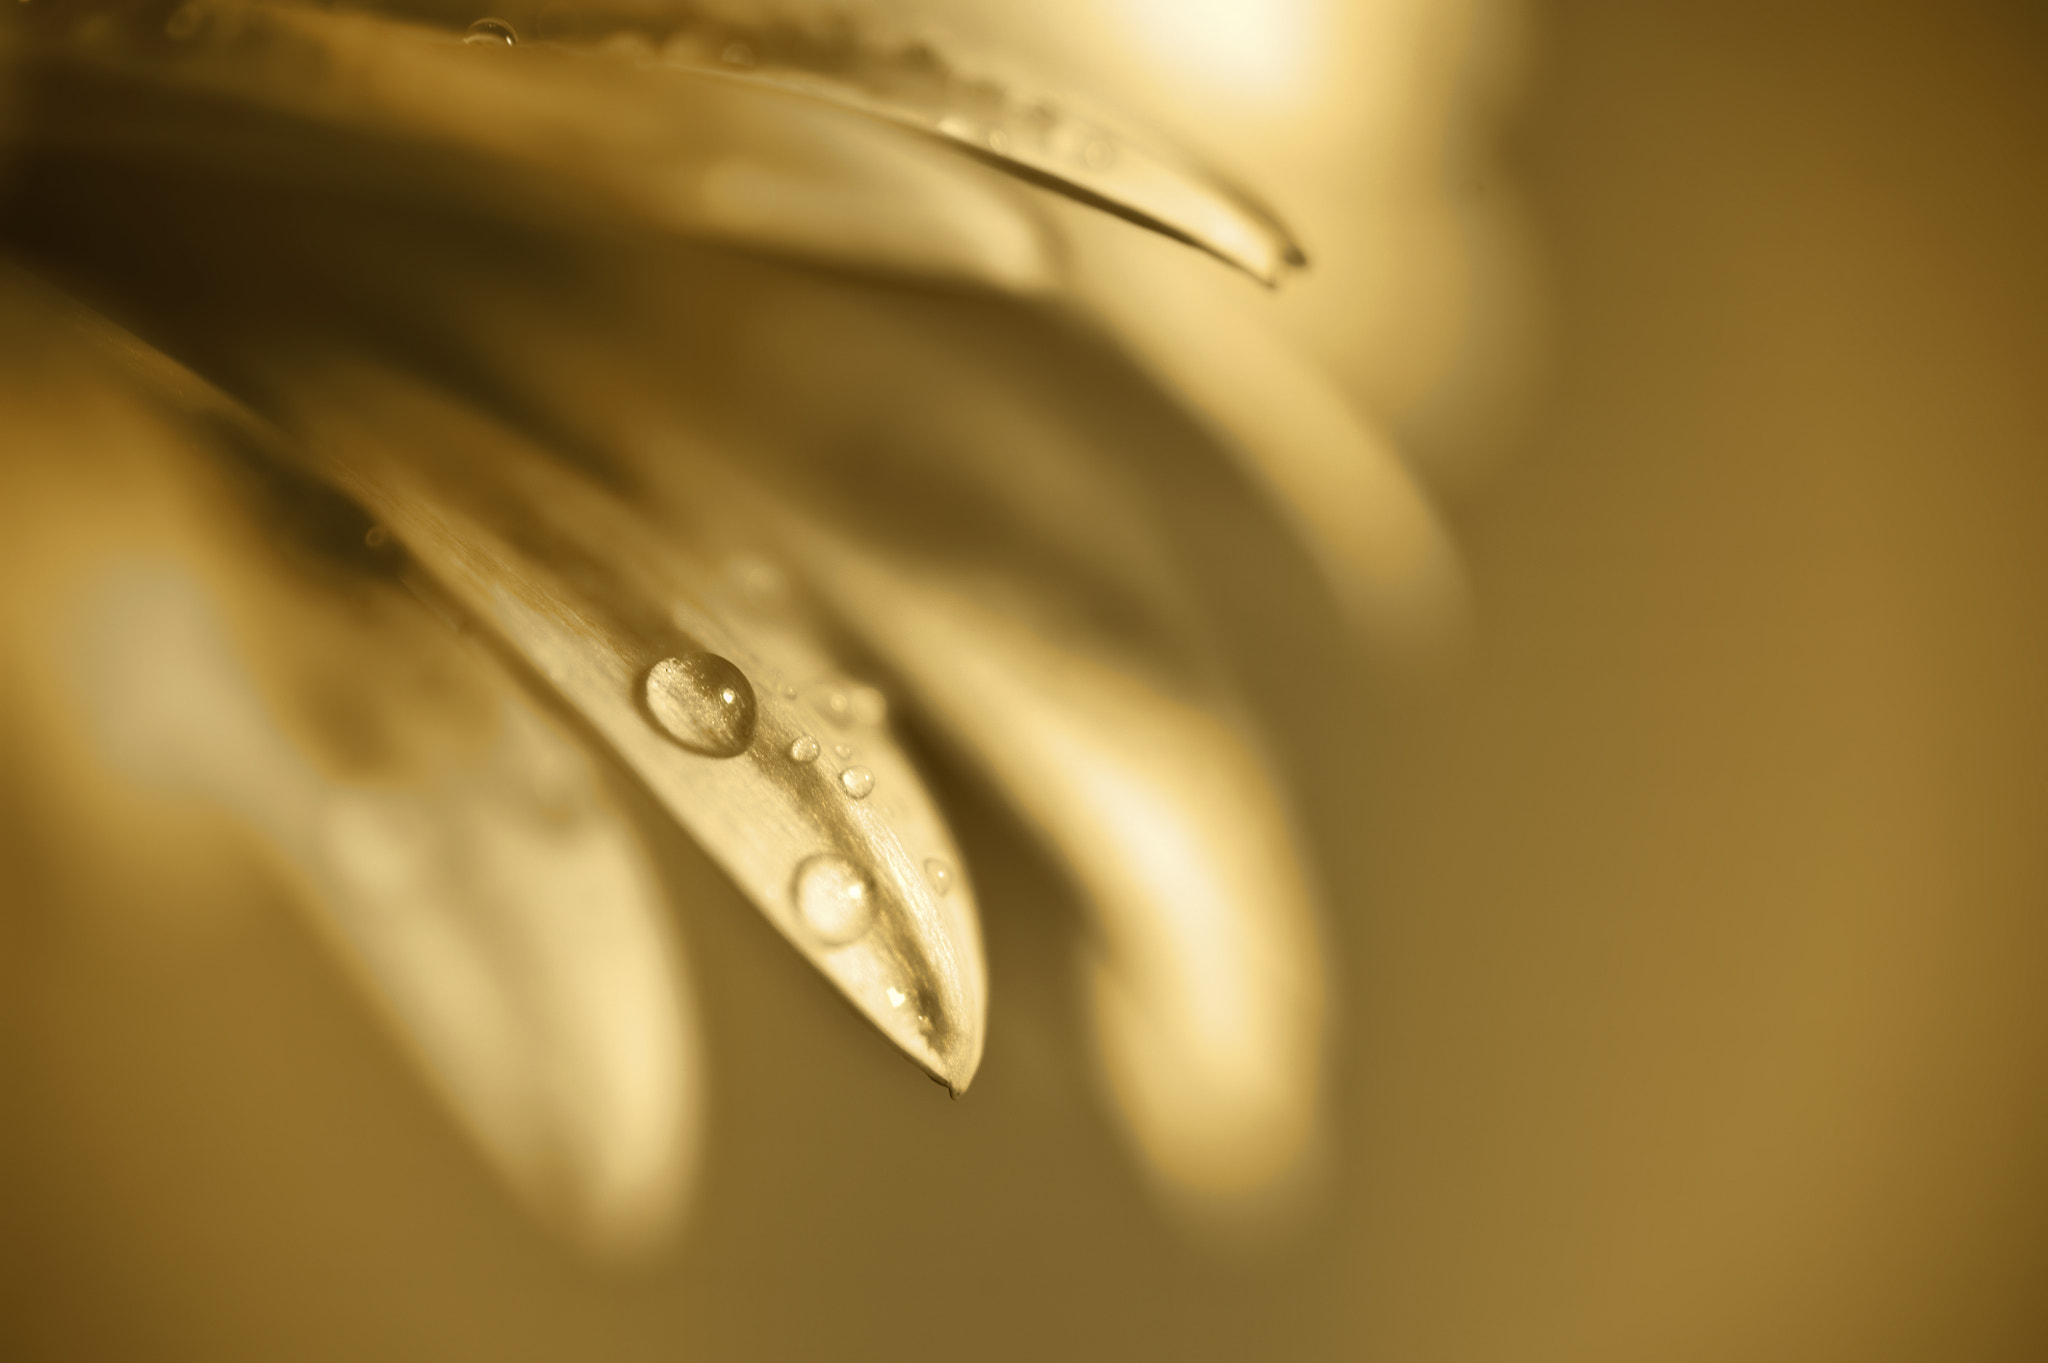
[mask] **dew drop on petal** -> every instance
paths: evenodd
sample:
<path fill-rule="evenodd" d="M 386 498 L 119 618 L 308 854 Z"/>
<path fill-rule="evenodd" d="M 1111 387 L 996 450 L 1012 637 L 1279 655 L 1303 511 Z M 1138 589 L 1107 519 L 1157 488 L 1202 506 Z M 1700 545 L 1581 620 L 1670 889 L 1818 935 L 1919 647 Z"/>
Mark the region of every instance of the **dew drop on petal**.
<path fill-rule="evenodd" d="M 752 740 L 757 720 L 756 701 L 752 687 L 740 669 L 726 659 L 710 653 L 696 653 L 684 658 L 664 658 L 649 671 L 644 688 L 648 709 L 659 724 L 677 742 L 694 751 L 717 757 L 733 757 L 745 751 Z"/>
<path fill-rule="evenodd" d="M 789 755 L 792 760 L 801 764 L 809 764 L 817 759 L 821 751 L 821 746 L 815 738 L 805 733 L 793 741 L 789 749 Z"/>
<path fill-rule="evenodd" d="M 876 891 L 869 874 L 840 854 L 828 853 L 811 856 L 798 867 L 792 890 L 799 915 L 805 929 L 825 945 L 842 945 L 860 937 L 874 921 Z"/>
<path fill-rule="evenodd" d="M 466 45 L 512 47 L 517 41 L 516 33 L 510 24 L 500 19 L 486 17 L 477 20 L 471 24 L 463 40 Z"/>
<path fill-rule="evenodd" d="M 856 800 L 866 799 L 874 787 L 874 776 L 865 766 L 853 766 L 840 773 L 840 783 L 848 796 Z"/>
<path fill-rule="evenodd" d="M 843 743 L 834 744 L 834 754 L 843 761 L 852 756 L 853 750 L 850 745 Z"/>
<path fill-rule="evenodd" d="M 907 993 L 894 987 L 887 987 L 886 993 L 892 1008 L 900 1008 L 909 997 Z"/>
<path fill-rule="evenodd" d="M 947 895 L 951 890 L 955 877 L 955 873 L 949 864 L 942 859 L 934 857 L 926 860 L 924 864 L 924 871 L 929 882 L 936 893 L 941 896 Z"/>

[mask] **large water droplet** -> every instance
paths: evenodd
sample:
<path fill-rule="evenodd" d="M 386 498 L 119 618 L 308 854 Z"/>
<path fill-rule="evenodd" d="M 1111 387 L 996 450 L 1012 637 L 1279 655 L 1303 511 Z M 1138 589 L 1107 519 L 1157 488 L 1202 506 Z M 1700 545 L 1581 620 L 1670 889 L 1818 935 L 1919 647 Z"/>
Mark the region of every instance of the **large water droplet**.
<path fill-rule="evenodd" d="M 657 663 L 648 673 L 644 690 L 648 708 L 661 727 L 683 746 L 710 756 L 731 757 L 746 751 L 755 731 L 757 715 L 754 691 L 741 670 L 724 658 L 708 653 L 697 653 L 684 658 L 667 658 Z"/>
<path fill-rule="evenodd" d="M 477 20 L 471 24 L 463 40 L 467 45 L 511 47 L 517 43 L 516 33 L 510 24 L 502 20 L 486 17 Z"/>
<path fill-rule="evenodd" d="M 808 764 L 816 760 L 820 755 L 821 747 L 817 740 L 806 733 L 793 741 L 789 750 L 789 755 L 792 760 L 801 764 Z"/>
<path fill-rule="evenodd" d="M 856 939 L 868 930 L 874 919 L 877 895 L 873 880 L 864 870 L 839 854 L 827 853 L 811 857 L 799 866 L 792 887 L 798 913 L 806 929 L 825 945 L 842 945 Z"/>
<path fill-rule="evenodd" d="M 866 799 L 873 789 L 875 778 L 869 769 L 863 766 L 853 766 L 840 773 L 840 782 L 847 795 L 852 799 L 859 800 Z"/>
<path fill-rule="evenodd" d="M 924 866 L 926 877 L 936 893 L 941 896 L 948 895 L 955 879 L 955 873 L 949 864 L 942 859 L 934 857 L 926 860 Z"/>

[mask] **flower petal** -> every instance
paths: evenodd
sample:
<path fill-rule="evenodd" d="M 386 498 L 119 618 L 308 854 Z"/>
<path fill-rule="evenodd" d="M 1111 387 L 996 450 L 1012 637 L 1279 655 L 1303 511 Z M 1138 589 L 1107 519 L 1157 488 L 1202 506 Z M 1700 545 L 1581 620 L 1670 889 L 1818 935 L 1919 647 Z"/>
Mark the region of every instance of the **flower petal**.
<path fill-rule="evenodd" d="M 334 363 L 296 369 L 278 382 L 286 419 L 332 474 L 380 518 L 449 596 L 543 678 L 611 747 L 801 953 L 914 1062 L 957 1093 L 967 1089 L 981 1058 L 986 1017 L 986 972 L 971 887 L 927 869 L 961 864 L 948 828 L 866 690 L 855 687 L 798 621 L 748 607 L 749 583 L 719 575 L 658 540 L 615 498 L 568 472 L 494 422 L 416 383 L 366 367 Z"/>
<path fill-rule="evenodd" d="M 1070 215 L 1066 237 L 1073 246 L 1075 306 L 1208 425 L 1220 448 L 1232 455 L 1309 545 L 1332 589 L 1354 625 L 1390 652 L 1430 651 L 1463 621 L 1464 591 L 1462 565 L 1426 497 L 1388 442 L 1357 412 L 1322 371 L 1277 332 L 1268 301 L 1163 253 L 1133 249 L 1129 241 Z"/>
<path fill-rule="evenodd" d="M 7 553 L 19 610 L 34 596 L 62 622 L 49 631 L 9 631 L 26 673 L 52 679 L 24 687 L 87 733 L 90 752 L 129 798 L 91 807 L 111 854 L 134 858 L 150 841 L 121 835 L 153 797 L 220 808 L 283 865 L 307 914 L 413 1052 L 441 1098 L 515 1191 L 537 1212 L 595 1248 L 620 1252 L 643 1244 L 673 1221 L 692 1170 L 702 1110 L 701 1068 L 680 948 L 635 834 L 600 788 L 582 749 L 482 652 L 448 632 L 388 571 L 390 556 L 364 547 L 361 512 L 265 463 L 217 414 L 195 382 L 144 346 L 8 274 L 0 390 L 10 441 Z"/>
<path fill-rule="evenodd" d="M 1269 764 L 1228 712 L 1180 693 L 1086 644 L 1082 634 L 1048 627 L 1055 610 L 1046 603 L 1019 618 L 1014 587 L 998 605 L 962 583 L 915 570 L 806 522 L 787 527 L 813 582 L 959 747 L 978 763 L 1066 864 L 1090 907 L 1098 934 L 1092 976 L 1095 1019 L 1108 1086 L 1135 1142 L 1170 1189 L 1212 1203 L 1251 1204 L 1287 1189 L 1316 1151 L 1321 1106 L 1324 993 L 1313 898 L 1304 876 L 1304 853 Z"/>
<path fill-rule="evenodd" d="M 556 50 L 482 51 L 434 31 L 365 14 L 239 0 L 213 0 L 177 11 L 190 19 L 166 37 L 158 10 L 102 10 L 77 27 L 0 13 L 0 57 L 11 57 L 22 106 L 1 132 L 30 148 L 86 159 L 120 158 L 158 172 L 180 163 L 288 184 L 342 191 L 368 201 L 406 200 L 492 213 L 507 220 L 598 231 L 645 228 L 849 267 L 1026 290 L 1043 286 L 1053 269 L 1035 215 L 1009 185 L 899 131 L 780 91 L 710 81 L 613 54 L 596 58 Z"/>

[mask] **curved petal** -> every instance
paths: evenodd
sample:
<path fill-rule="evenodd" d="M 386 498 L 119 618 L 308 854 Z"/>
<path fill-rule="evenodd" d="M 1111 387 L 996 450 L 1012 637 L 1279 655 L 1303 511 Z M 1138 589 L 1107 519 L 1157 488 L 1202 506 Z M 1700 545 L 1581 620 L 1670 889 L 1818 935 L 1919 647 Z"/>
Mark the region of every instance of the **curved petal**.
<path fill-rule="evenodd" d="M 158 357 L 9 275 L 0 398 L 11 443 L 6 511 L 15 610 L 33 594 L 58 624 L 10 634 L 57 711 L 77 724 L 98 764 L 131 795 L 222 809 L 296 881 L 298 900 L 420 1063 L 437 1094 L 515 1191 L 539 1214 L 602 1251 L 632 1250 L 673 1223 L 692 1172 L 703 1105 L 701 1065 L 680 947 L 635 835 L 601 790 L 582 749 L 485 655 L 450 633 L 388 574 L 389 556 L 365 547 L 361 513 L 267 464 L 178 392 L 178 375 Z"/>
<path fill-rule="evenodd" d="M 1354 625 L 1380 644 L 1398 652 L 1432 649 L 1463 622 L 1464 574 L 1451 543 L 1421 489 L 1384 437 L 1360 416 L 1320 369 L 1279 334 L 1265 297 L 1248 297 L 1229 280 L 1160 253 L 1131 249 L 1131 242 L 1070 215 L 1067 237 L 1074 247 L 1073 306 L 1118 339 L 1131 356 L 1205 423 L 1311 547 L 1324 575 Z"/>
<path fill-rule="evenodd" d="M 373 202 L 399 199 L 487 212 L 505 220 L 590 230 L 646 229 L 862 269 L 1026 291 L 1046 284 L 1054 268 L 1035 215 L 1008 184 L 898 130 L 778 91 L 698 78 L 617 53 L 579 54 L 549 49 L 492 52 L 428 29 L 375 16 L 248 0 L 209 0 L 179 8 L 168 22 L 157 7 L 101 10 L 85 21 L 0 12 L 0 48 L 21 91 L 19 112 L 2 131 L 32 152 L 124 162 L 153 173 L 181 164 L 345 193 Z"/>
<path fill-rule="evenodd" d="M 288 422 L 334 476 L 372 510 L 466 615 L 481 621 L 602 737 L 782 933 L 912 1060 L 956 1093 L 966 1090 L 981 1059 L 986 1021 L 986 972 L 972 890 L 960 877 L 933 871 L 961 861 L 946 824 L 888 727 L 879 694 L 852 684 L 797 620 L 748 605 L 751 583 L 717 575 L 653 536 L 619 501 L 561 467 L 491 420 L 417 384 L 374 369 L 336 363 L 295 368 L 278 383 Z"/>
<path fill-rule="evenodd" d="M 996 603 L 964 583 L 916 571 L 810 523 L 789 524 L 785 542 L 821 592 L 1060 856 L 1083 892 L 1097 929 L 1093 1000 L 1104 1075 L 1134 1141 L 1170 1189 L 1210 1202 L 1249 1204 L 1283 1191 L 1308 1167 L 1319 1143 L 1325 1002 L 1313 896 L 1303 876 L 1304 854 L 1272 769 L 1233 718 L 1089 647 L 1080 635 L 1049 628 L 1049 607 L 1019 618 L 1014 591 Z"/>

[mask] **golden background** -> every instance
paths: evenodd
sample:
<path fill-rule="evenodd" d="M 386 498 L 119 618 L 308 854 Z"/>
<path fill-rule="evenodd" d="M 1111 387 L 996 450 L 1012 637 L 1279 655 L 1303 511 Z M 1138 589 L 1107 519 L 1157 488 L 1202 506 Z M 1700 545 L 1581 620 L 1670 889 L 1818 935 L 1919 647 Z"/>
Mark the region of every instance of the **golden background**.
<path fill-rule="evenodd" d="M 1140 1358 L 2018 1360 L 2048 1355 L 2048 1002 L 2048 10 L 1982 4 L 1535 4 L 1521 17 L 1521 89 L 1491 130 L 1500 152 L 1462 193 L 1513 199 L 1527 274 L 1494 299 L 1477 271 L 1468 326 L 1509 335 L 1515 356 L 1400 398 L 1397 430 L 1443 496 L 1476 606 L 1454 656 L 1362 683 L 1311 644 L 1276 653 L 1259 686 L 1298 784 L 1330 892 L 1341 1013 L 1331 1169 L 1303 1226 L 1267 1245 L 1217 1248 L 1158 1209 L 1093 1099 L 1055 874 L 1017 847 L 972 781 L 936 770 L 981 889 L 992 993 L 987 1061 L 971 1095 L 952 1103 L 848 1014 L 676 834 L 648 833 L 672 884 L 695 886 L 689 940 L 714 1090 L 701 1173 L 682 1231 L 641 1263 L 591 1263 L 525 1216 L 479 1163 L 255 858 L 226 853 L 209 880 L 149 876 L 53 827 L 32 790 L 6 782 L 0 1118 L 0 1352 L 17 1359 Z"/>

